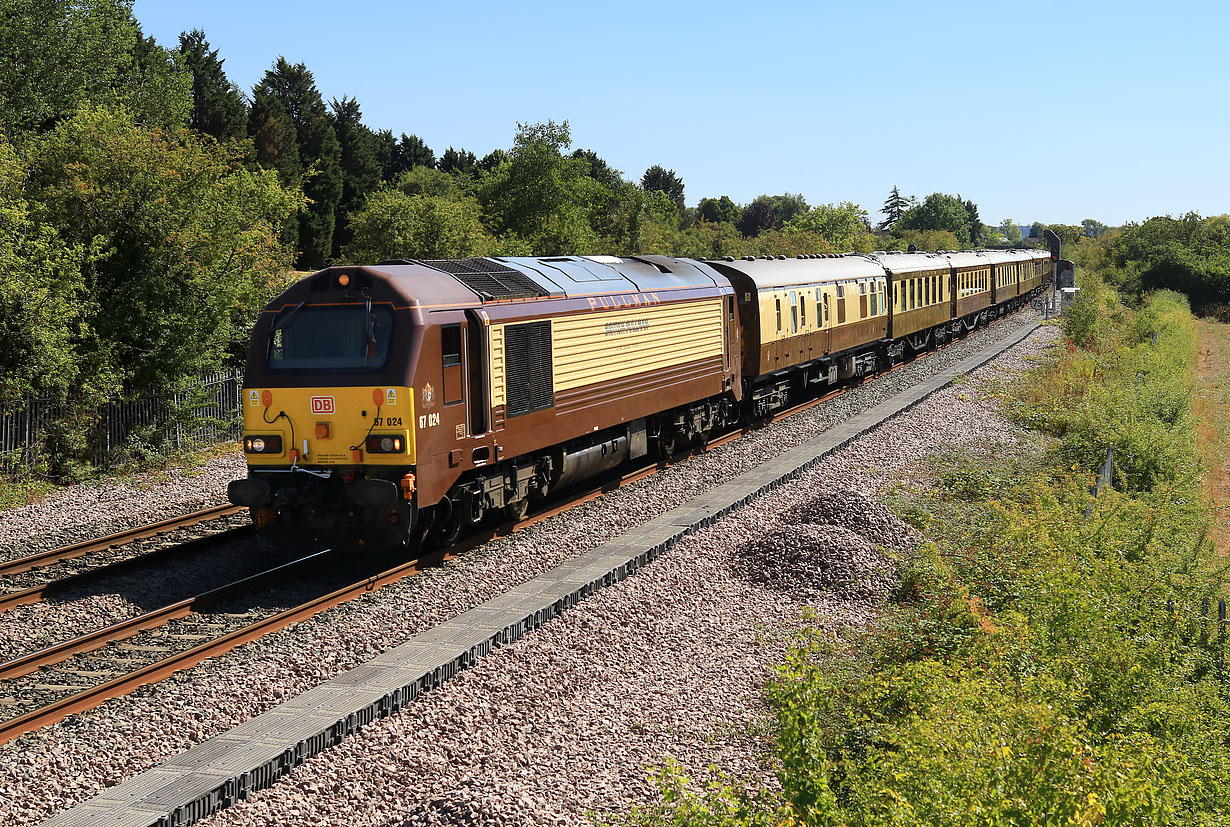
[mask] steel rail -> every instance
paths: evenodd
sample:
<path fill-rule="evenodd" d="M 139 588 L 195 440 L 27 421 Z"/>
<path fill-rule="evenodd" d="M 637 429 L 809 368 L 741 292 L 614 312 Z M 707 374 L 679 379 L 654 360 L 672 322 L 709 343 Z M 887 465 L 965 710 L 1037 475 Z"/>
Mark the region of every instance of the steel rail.
<path fill-rule="evenodd" d="M 251 589 L 279 576 L 318 561 L 325 555 L 331 554 L 333 550 L 324 550 L 298 559 L 131 618 L 0 664 L 0 680 L 20 677 L 35 671 L 42 666 L 60 663 L 75 655 L 97 650 L 109 643 L 129 638 L 141 631 L 162 626 L 171 620 L 196 613 L 223 600 Z"/>
<path fill-rule="evenodd" d="M 233 539 L 254 532 L 254 526 L 244 525 L 220 534 L 197 538 L 175 545 L 162 548 L 82 572 L 44 584 L 5 594 L 0 594 L 0 614 L 16 606 L 38 602 L 55 595 L 126 571 L 140 568 L 160 559 L 188 553 L 201 545 L 217 542 L 223 536 Z"/>
<path fill-rule="evenodd" d="M 44 707 L 0 723 L 0 746 L 21 735 L 61 721 L 68 716 L 95 708 L 107 700 L 125 695 L 144 685 L 161 681 L 173 674 L 228 652 L 245 643 L 258 639 L 331 608 L 442 563 L 465 550 L 458 548 L 433 552 L 416 560 L 410 561 L 224 635 L 76 694 L 62 698 Z M 327 550 L 286 566 L 299 564 L 306 560 L 313 560 L 333 551 Z M 268 576 L 268 572 L 253 577 Z"/>
<path fill-rule="evenodd" d="M 0 563 L 0 576 L 20 573 L 80 557 L 95 551 L 100 551 L 167 533 L 171 531 L 196 525 L 236 514 L 243 511 L 244 507 L 226 504 L 150 524 L 136 527 L 102 537 L 6 561 Z"/>

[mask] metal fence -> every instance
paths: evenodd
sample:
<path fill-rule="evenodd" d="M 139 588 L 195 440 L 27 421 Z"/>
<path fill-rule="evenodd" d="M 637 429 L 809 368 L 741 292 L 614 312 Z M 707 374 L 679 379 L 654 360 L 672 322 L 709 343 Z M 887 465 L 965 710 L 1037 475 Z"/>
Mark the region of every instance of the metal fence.
<path fill-rule="evenodd" d="M 201 377 L 190 389 L 179 391 L 148 389 L 128 394 L 89 412 L 48 399 L 28 397 L 20 407 L 0 408 L 0 470 L 8 472 L 35 466 L 44 448 L 47 435 L 56 425 L 65 424 L 71 429 L 88 433 L 90 447 L 85 458 L 96 466 L 107 467 L 136 434 L 153 446 L 172 446 L 177 449 L 218 441 L 240 439 L 242 435 L 242 371 L 236 370 Z"/>

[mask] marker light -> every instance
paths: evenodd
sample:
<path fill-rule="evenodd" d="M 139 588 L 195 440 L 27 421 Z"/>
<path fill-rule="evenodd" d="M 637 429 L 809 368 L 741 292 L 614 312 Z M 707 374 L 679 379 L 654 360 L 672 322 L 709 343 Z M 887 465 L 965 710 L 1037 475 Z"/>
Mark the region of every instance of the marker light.
<path fill-rule="evenodd" d="M 373 390 L 372 397 L 376 406 L 378 407 L 383 405 L 385 400 L 385 394 L 383 390 L 379 388 Z"/>
<path fill-rule="evenodd" d="M 346 273 L 342 273 L 338 278 L 338 284 L 342 287 L 347 287 L 350 283 L 350 276 Z"/>
<path fill-rule="evenodd" d="M 263 406 L 267 408 L 272 407 L 272 395 L 270 390 L 264 390 L 261 394 L 261 401 Z"/>

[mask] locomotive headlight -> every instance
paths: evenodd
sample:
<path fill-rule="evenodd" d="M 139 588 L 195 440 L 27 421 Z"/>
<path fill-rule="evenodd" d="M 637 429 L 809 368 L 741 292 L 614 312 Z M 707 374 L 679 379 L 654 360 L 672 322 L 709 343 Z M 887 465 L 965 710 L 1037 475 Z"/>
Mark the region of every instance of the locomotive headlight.
<path fill-rule="evenodd" d="M 260 435 L 258 436 L 249 436 L 245 437 L 243 442 L 244 448 L 244 452 L 250 454 L 282 454 L 282 437 L 277 435 Z"/>
<path fill-rule="evenodd" d="M 370 436 L 366 441 L 366 448 L 369 453 L 380 454 L 399 454 L 405 452 L 406 444 L 405 438 L 400 435 L 386 435 L 384 436 Z"/>

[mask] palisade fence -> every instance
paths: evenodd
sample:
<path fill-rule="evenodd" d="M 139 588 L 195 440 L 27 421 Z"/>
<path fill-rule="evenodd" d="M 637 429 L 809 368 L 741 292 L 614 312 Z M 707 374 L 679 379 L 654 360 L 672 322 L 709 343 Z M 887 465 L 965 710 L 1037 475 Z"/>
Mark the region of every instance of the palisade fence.
<path fill-rule="evenodd" d="M 203 375 L 189 390 L 174 392 L 156 389 L 141 390 L 105 404 L 93 411 L 89 454 L 83 458 L 98 467 L 108 468 L 136 432 L 141 432 L 143 440 L 152 444 L 185 448 L 216 441 L 239 440 L 242 436 L 242 370 Z M 67 417 L 81 417 L 81 412 L 51 400 L 28 397 L 22 407 L 0 408 L 0 471 L 11 472 L 35 466 L 43 449 L 44 437 L 53 426 Z"/>

